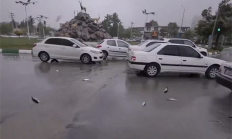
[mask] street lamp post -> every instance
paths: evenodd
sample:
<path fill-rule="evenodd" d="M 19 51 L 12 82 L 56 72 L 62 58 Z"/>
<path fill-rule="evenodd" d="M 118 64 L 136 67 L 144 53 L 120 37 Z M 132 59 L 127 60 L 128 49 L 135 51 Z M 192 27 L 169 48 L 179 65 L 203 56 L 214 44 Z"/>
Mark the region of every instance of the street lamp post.
<path fill-rule="evenodd" d="M 182 33 L 183 19 L 184 21 L 185 8 L 182 6 L 184 5 L 181 5 L 183 8 L 184 9 L 182 18 L 181 26 L 179 32 L 180 33 Z"/>
<path fill-rule="evenodd" d="M 131 40 L 132 38 L 132 28 L 134 23 L 132 21 L 131 23 Z"/>
<path fill-rule="evenodd" d="M 147 13 L 146 9 L 141 12 L 146 15 L 146 19 L 144 27 L 143 35 L 142 36 L 142 41 L 144 38 L 145 30 L 148 17 L 149 14 L 151 14 L 155 15 L 155 12 L 153 12 Z"/>
<path fill-rule="evenodd" d="M 30 39 L 29 27 L 28 22 L 27 9 L 26 7 L 28 6 L 26 5 L 38 3 L 36 2 L 32 2 L 29 0 L 27 2 L 19 1 L 14 1 L 18 4 L 23 4 L 21 5 L 25 6 L 26 19 L 27 23 L 27 29 L 28 39 Z"/>
<path fill-rule="evenodd" d="M 122 25 L 122 22 L 118 22 L 118 28 L 117 35 L 117 39 L 119 36 L 119 27 L 121 23 Z"/>

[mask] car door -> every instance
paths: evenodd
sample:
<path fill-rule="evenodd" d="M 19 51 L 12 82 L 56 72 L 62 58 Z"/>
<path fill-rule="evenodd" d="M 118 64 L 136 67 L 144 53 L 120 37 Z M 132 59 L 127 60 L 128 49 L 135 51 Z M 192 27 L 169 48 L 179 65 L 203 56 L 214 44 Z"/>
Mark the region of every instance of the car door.
<path fill-rule="evenodd" d="M 59 38 L 51 38 L 47 39 L 44 43 L 44 51 L 48 52 L 48 54 L 49 54 L 51 58 L 61 58 L 62 56 L 61 52 L 62 46 L 62 40 Z"/>
<path fill-rule="evenodd" d="M 128 49 L 129 45 L 126 43 L 120 40 L 117 40 L 118 52 L 118 56 L 127 56 Z"/>
<path fill-rule="evenodd" d="M 109 55 L 114 55 L 114 56 L 118 54 L 118 48 L 116 44 L 116 41 L 114 40 L 106 40 L 106 46 L 107 44 L 106 48 L 108 52 Z"/>
<path fill-rule="evenodd" d="M 63 45 L 61 52 L 62 50 L 62 58 L 65 59 L 80 59 L 80 47 L 78 46 L 73 42 L 67 39 L 62 39 L 62 47 Z"/>
<path fill-rule="evenodd" d="M 196 50 L 189 46 L 180 46 L 182 45 L 178 46 L 180 57 L 181 55 L 181 71 L 186 72 L 201 72 L 206 71 L 204 70 L 208 67 L 205 65 L 205 61 L 202 55 L 197 52 Z"/>
<path fill-rule="evenodd" d="M 157 60 L 161 65 L 161 69 L 165 71 L 175 71 L 173 72 L 177 71 L 177 73 L 180 69 L 181 61 L 181 57 L 179 55 L 178 49 L 177 45 L 173 45 L 169 44 L 171 45 L 167 45 L 163 48 L 157 53 Z"/>

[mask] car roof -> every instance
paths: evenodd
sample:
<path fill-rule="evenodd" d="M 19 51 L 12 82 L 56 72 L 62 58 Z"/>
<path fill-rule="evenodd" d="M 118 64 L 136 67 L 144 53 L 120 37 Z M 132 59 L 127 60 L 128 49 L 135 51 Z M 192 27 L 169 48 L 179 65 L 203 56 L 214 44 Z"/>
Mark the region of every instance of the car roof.
<path fill-rule="evenodd" d="M 165 41 L 174 40 L 187 40 L 189 39 L 177 38 L 161 38 Z"/>
<path fill-rule="evenodd" d="M 162 40 L 147 40 L 147 42 L 166 42 L 168 41 Z"/>
<path fill-rule="evenodd" d="M 68 39 L 69 40 L 74 38 L 66 37 L 48 37 L 47 39 L 46 37 L 46 41 L 48 39 L 55 38 L 64 39 Z"/>

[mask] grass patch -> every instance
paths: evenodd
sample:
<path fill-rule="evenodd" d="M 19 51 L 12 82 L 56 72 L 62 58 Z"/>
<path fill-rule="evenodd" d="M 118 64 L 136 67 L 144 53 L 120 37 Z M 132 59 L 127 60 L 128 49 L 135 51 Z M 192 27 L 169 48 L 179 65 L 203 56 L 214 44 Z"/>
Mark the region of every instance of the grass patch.
<path fill-rule="evenodd" d="M 31 50 L 33 48 L 33 44 L 38 42 L 41 40 L 34 39 L 30 39 L 30 40 L 27 38 L 12 38 L 0 37 L 0 48 L 3 49 L 9 49 L 13 50 L 14 49 L 18 49 Z"/>

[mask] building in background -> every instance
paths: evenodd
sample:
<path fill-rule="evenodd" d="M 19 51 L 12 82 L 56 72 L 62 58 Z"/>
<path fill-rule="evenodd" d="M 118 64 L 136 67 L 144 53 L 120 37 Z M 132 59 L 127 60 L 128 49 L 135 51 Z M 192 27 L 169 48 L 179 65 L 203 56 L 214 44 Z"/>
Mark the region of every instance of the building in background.
<path fill-rule="evenodd" d="M 182 36 L 179 34 L 178 34 L 178 30 L 180 30 L 180 28 L 175 22 L 171 22 L 166 26 L 159 26 L 157 21 L 151 20 L 150 22 L 146 23 L 145 27 L 134 27 L 133 26 L 132 33 L 133 38 L 142 38 L 143 33 L 144 31 L 144 38 L 145 40 L 150 39 L 156 39 L 168 37 L 178 37 L 178 35 L 179 35 Z M 182 27 L 181 30 L 182 34 L 189 30 L 191 28 L 189 27 Z"/>

